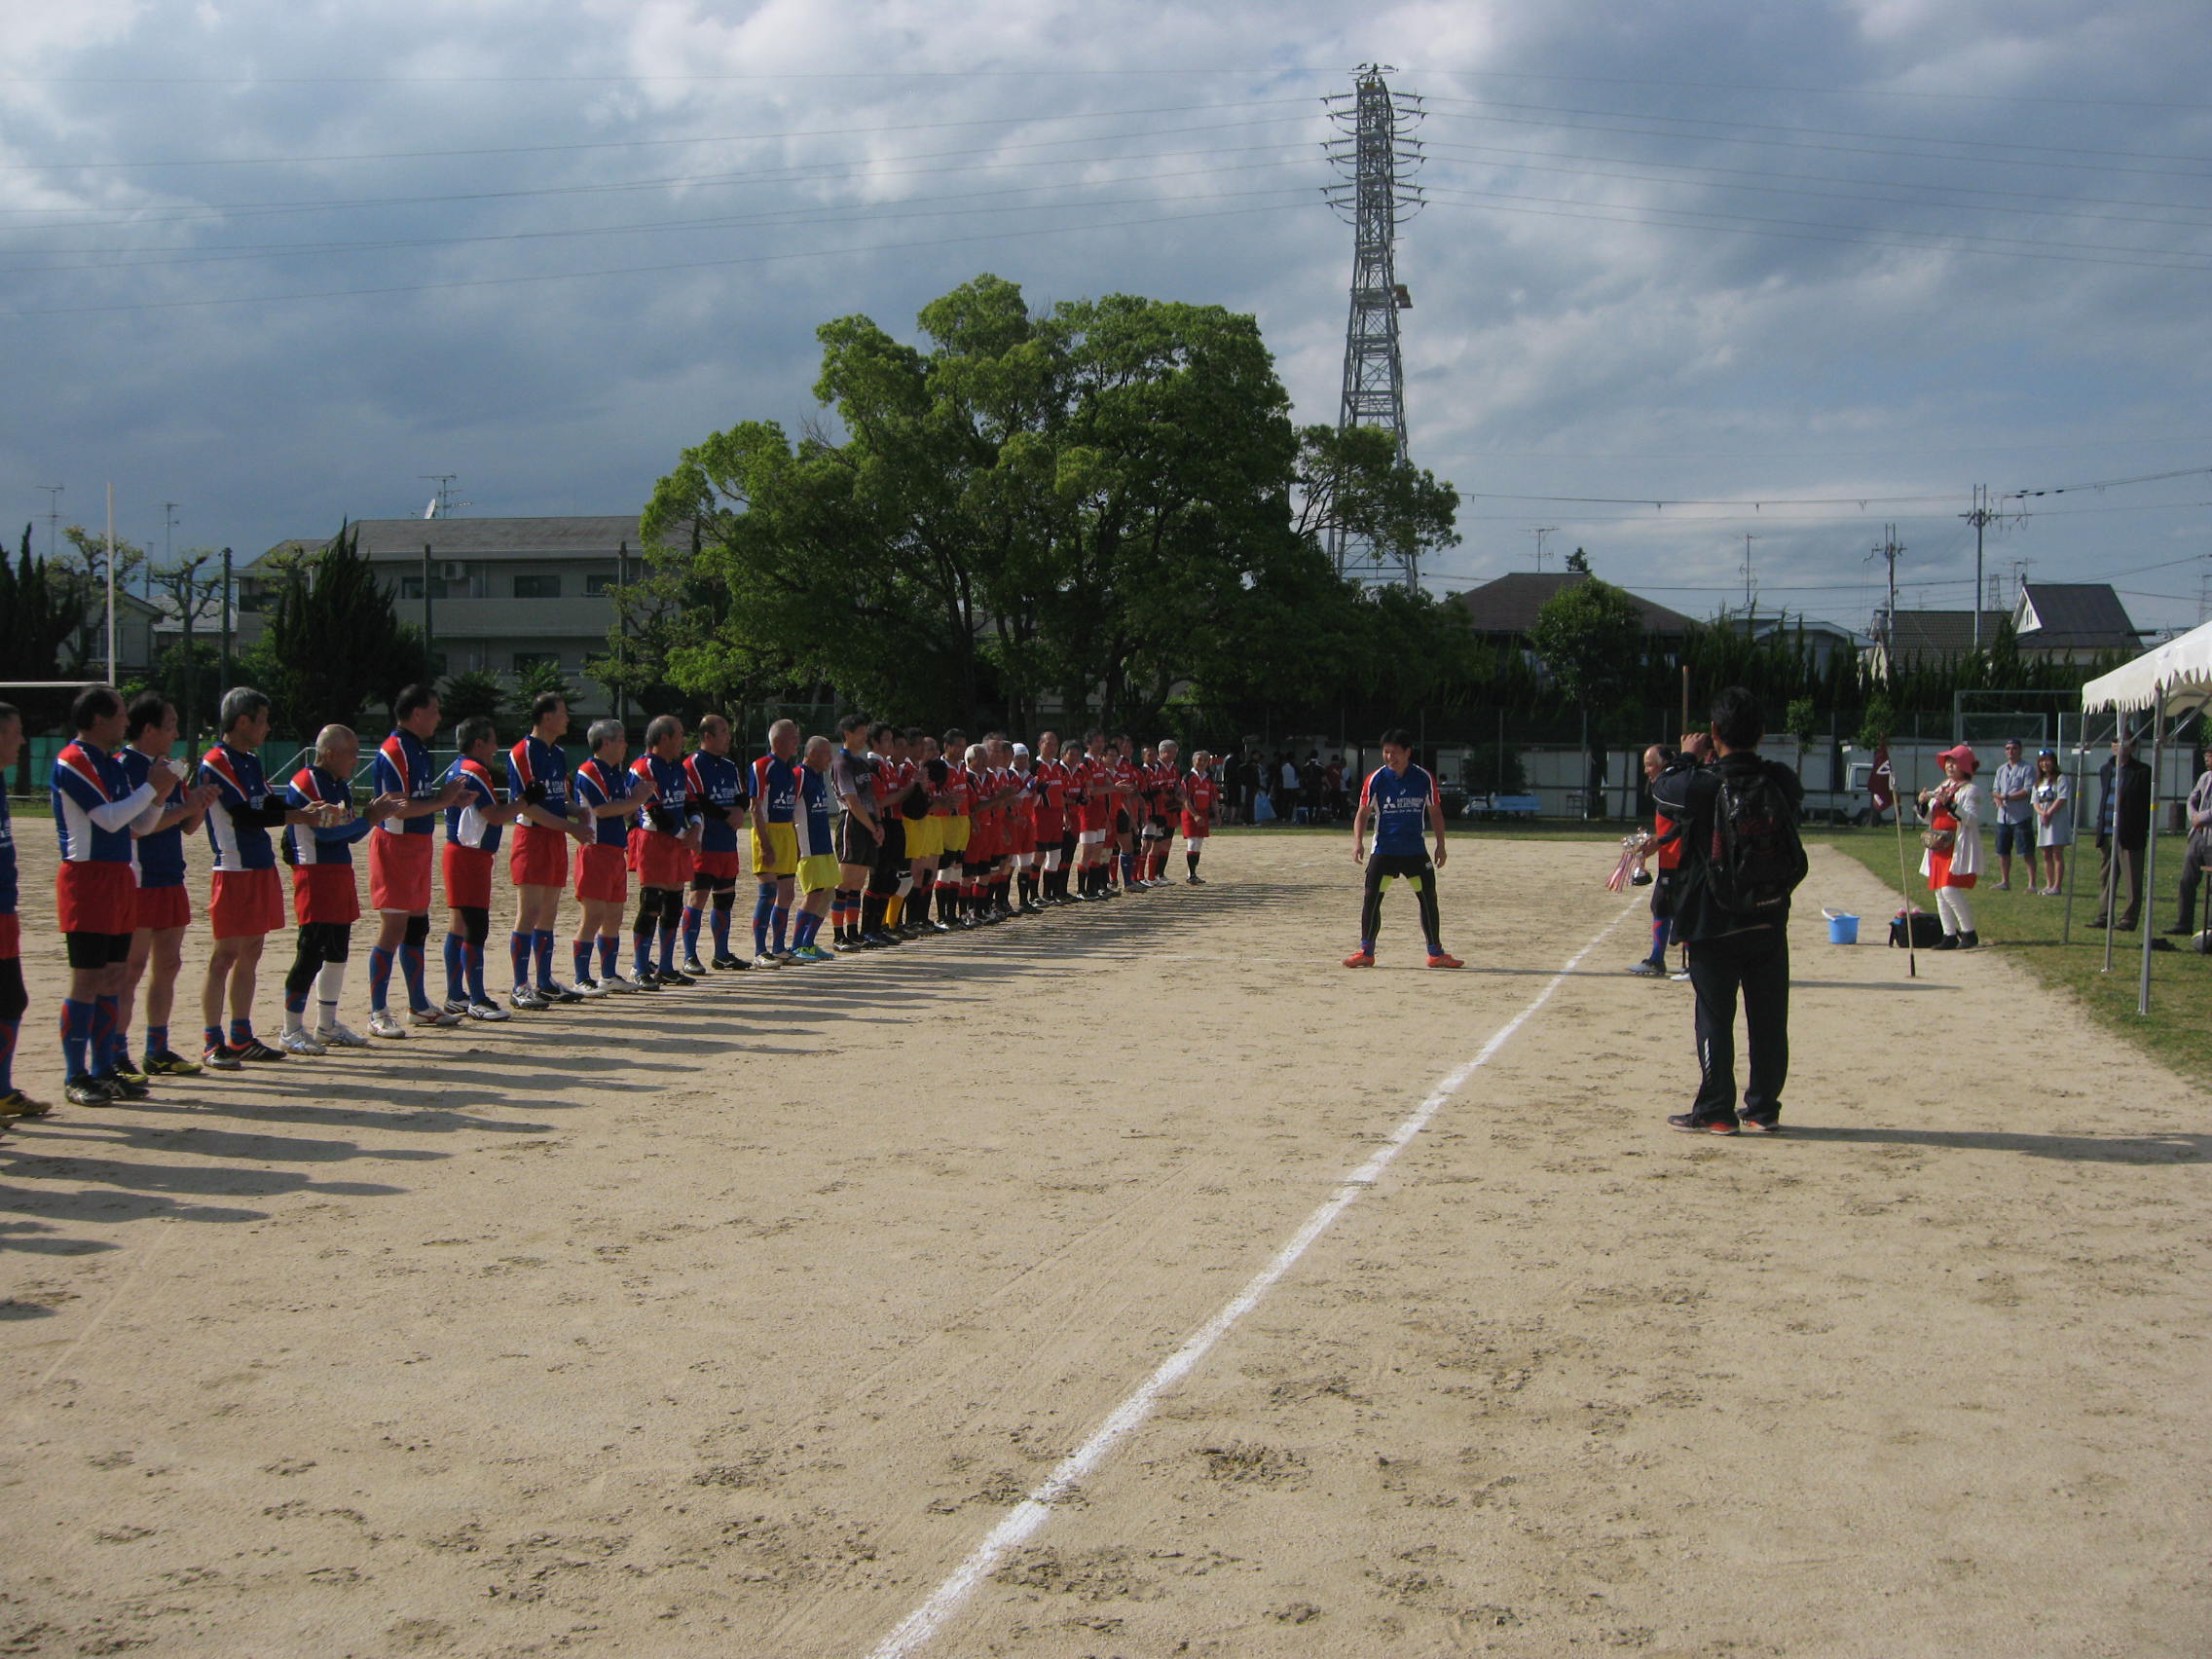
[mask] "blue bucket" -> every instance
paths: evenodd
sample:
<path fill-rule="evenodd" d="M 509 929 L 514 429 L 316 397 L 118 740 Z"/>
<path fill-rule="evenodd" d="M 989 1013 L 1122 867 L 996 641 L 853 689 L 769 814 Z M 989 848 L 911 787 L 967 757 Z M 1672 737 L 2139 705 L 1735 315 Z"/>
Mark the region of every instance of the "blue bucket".
<path fill-rule="evenodd" d="M 1860 918 L 1856 914 L 1840 913 L 1829 913 L 1827 917 L 1829 941 L 1835 944 L 1857 944 Z"/>

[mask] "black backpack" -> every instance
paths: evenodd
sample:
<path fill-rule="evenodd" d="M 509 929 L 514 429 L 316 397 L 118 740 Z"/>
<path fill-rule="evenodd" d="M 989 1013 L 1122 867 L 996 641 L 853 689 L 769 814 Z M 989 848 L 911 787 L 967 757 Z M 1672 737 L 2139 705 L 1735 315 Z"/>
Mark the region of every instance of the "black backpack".
<path fill-rule="evenodd" d="M 1808 872 L 1808 860 L 1795 827 L 1795 808 L 1770 766 L 1762 765 L 1755 771 L 1717 769 L 1712 835 L 1704 870 L 1709 901 L 1726 915 L 1750 921 L 1774 921 L 1786 916 L 1789 898 Z"/>

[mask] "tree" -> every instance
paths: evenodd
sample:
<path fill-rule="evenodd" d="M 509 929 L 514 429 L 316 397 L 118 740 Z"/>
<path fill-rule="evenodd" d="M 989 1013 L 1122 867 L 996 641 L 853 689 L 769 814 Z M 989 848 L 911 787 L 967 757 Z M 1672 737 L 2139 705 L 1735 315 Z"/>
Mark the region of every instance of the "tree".
<path fill-rule="evenodd" d="M 1802 746 L 1810 744 L 1818 725 L 1818 710 L 1814 699 L 1810 697 L 1797 697 L 1788 703 L 1784 724 L 1785 728 Z"/>
<path fill-rule="evenodd" d="M 61 661 L 65 646 L 83 625 L 84 605 L 74 583 L 55 579 L 46 561 L 31 555 L 31 527 L 26 523 L 14 568 L 0 556 L 0 661 L 7 664 L 10 678 L 37 681 L 62 678 Z M 59 721 L 67 706 L 67 692 L 23 690 L 7 696 L 19 707 L 26 732 L 40 731 Z M 17 793 L 30 792 L 30 749 L 25 745 L 18 762 Z"/>
<path fill-rule="evenodd" d="M 1300 502 L 1296 525 L 1298 534 L 1325 546 L 1331 532 L 1340 529 L 1393 556 L 1414 558 L 1460 542 L 1455 528 L 1457 492 L 1398 455 L 1395 434 L 1380 426 L 1334 427 L 1315 425 L 1301 429 L 1295 485 Z"/>
<path fill-rule="evenodd" d="M 326 723 L 357 723 L 361 711 L 375 703 L 388 704 L 403 684 L 431 678 L 420 632 L 397 621 L 390 594 L 376 581 L 368 562 L 357 553 L 357 531 L 343 529 L 330 542 L 289 573 L 277 594 L 266 633 L 251 659 L 251 669 L 276 702 L 278 719 L 305 733 Z"/>
<path fill-rule="evenodd" d="M 166 567 L 151 571 L 151 586 L 166 598 L 168 610 L 178 618 L 182 632 L 178 645 L 165 652 L 157 665 L 156 681 L 177 706 L 180 730 L 189 741 L 194 728 L 195 697 L 204 654 L 195 644 L 196 624 L 204 619 L 219 619 L 223 585 L 217 549 L 191 547 Z M 219 653 L 215 666 L 220 669 Z"/>
<path fill-rule="evenodd" d="M 1636 681 L 1643 654 L 1644 633 L 1642 618 L 1633 599 L 1623 590 L 1593 576 L 1561 589 L 1541 608 L 1529 636 L 1531 645 L 1560 692 L 1581 714 L 1588 769 L 1587 804 L 1598 799 L 1604 779 L 1602 758 L 1589 745 L 1590 712 L 1613 699 Z"/>
<path fill-rule="evenodd" d="M 58 550 L 51 579 L 71 592 L 84 612 L 74 640 L 73 663 L 78 672 L 94 659 L 104 656 L 109 554 L 105 535 L 72 524 L 61 531 L 63 548 Z M 120 537 L 114 543 L 115 579 L 118 592 L 126 591 L 132 575 L 146 563 L 143 548 Z"/>
<path fill-rule="evenodd" d="M 1587 573 L 1591 572 L 1592 567 L 1588 556 L 1584 548 L 1578 546 L 1567 557 L 1566 570 L 1570 572 Z"/>
<path fill-rule="evenodd" d="M 541 660 L 516 672 L 516 686 L 507 702 L 515 712 L 518 724 L 530 724 L 532 707 L 538 696 L 548 692 L 559 695 L 565 701 L 573 703 L 574 694 L 557 661 Z"/>
<path fill-rule="evenodd" d="M 448 677 L 440 693 L 441 717 L 449 726 L 470 718 L 483 717 L 498 721 L 506 705 L 506 690 L 497 675 L 485 670 L 469 670 Z"/>

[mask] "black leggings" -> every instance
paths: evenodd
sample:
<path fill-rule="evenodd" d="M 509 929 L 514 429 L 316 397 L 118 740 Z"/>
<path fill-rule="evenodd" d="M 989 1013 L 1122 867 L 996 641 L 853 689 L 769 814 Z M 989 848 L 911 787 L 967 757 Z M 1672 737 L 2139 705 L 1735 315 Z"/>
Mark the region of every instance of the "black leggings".
<path fill-rule="evenodd" d="M 1388 881 L 1403 876 L 1415 889 L 1422 931 L 1431 955 L 1442 954 L 1435 869 L 1426 854 L 1405 855 L 1371 854 L 1367 861 L 1360 934 L 1363 944 L 1371 947 L 1379 935 L 1382 893 Z"/>
<path fill-rule="evenodd" d="M 285 978 L 286 991 L 296 997 L 309 992 L 324 962 L 344 962 L 350 954 L 350 925 L 325 922 L 303 924 L 298 928 L 296 958 Z"/>
<path fill-rule="evenodd" d="M 487 907 L 469 906 L 456 906 L 455 909 L 462 924 L 462 936 L 467 943 L 480 949 L 484 947 L 488 940 L 489 930 L 489 911 Z"/>
<path fill-rule="evenodd" d="M 0 958 L 0 1022 L 18 1022 L 28 1008 L 28 1000 L 21 974 L 20 958 L 17 956 Z"/>

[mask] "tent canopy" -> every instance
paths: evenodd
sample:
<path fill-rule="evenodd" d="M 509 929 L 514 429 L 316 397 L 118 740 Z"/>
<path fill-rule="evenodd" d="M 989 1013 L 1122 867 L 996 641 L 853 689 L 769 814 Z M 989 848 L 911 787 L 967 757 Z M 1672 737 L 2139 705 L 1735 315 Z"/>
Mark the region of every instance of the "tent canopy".
<path fill-rule="evenodd" d="M 2207 623 L 2143 654 L 2120 668 L 2084 684 L 2082 695 L 2084 714 L 2103 711 L 2138 712 L 2163 706 L 2168 713 L 2186 713 L 2212 696 L 2212 623 Z"/>

